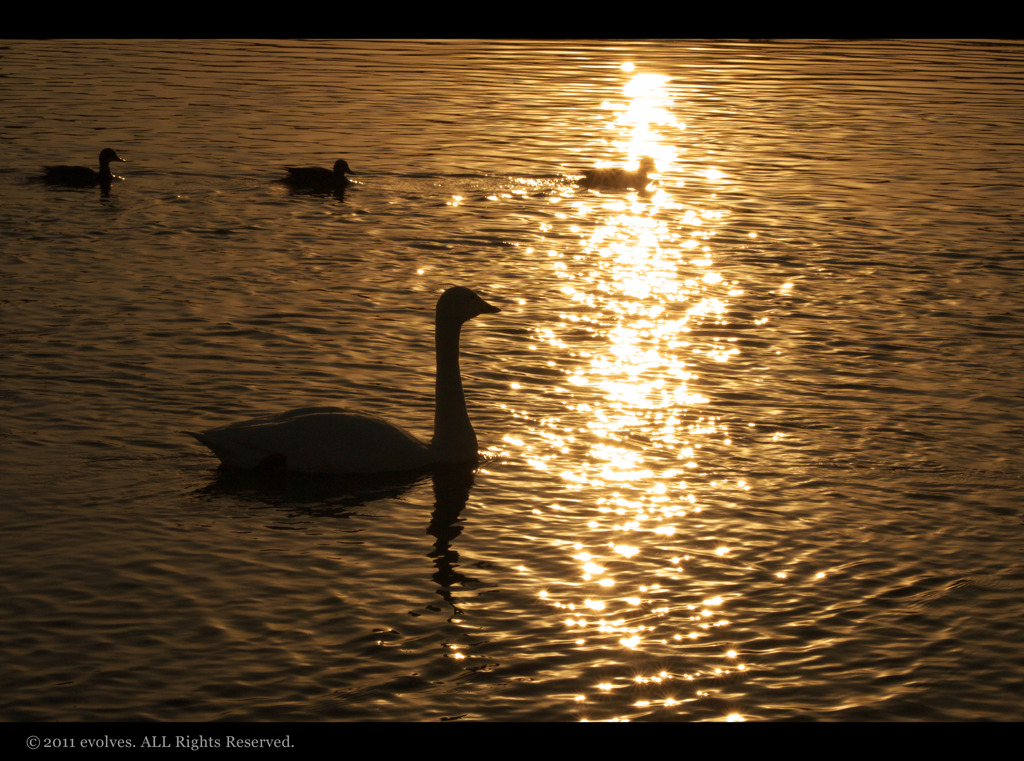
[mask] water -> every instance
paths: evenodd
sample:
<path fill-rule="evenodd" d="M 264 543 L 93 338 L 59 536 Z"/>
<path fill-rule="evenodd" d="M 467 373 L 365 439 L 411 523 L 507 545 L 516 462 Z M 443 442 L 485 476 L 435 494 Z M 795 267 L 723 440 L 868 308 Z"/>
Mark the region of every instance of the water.
<path fill-rule="evenodd" d="M 0 302 L 1 718 L 8 720 L 445 720 L 1020 720 L 1024 715 L 1022 520 L 1024 328 L 1024 44 L 986 41 L 759 42 L 17 41 L 0 48 L 5 166 L 0 173 Z M 469 284 L 503 310 L 471 321 L 463 332 L 463 371 L 474 425 L 489 457 L 477 471 L 372 485 L 335 479 L 265 480 L 217 472 L 215 458 L 180 432 L 313 403 L 360 406 L 428 435 L 432 414 L 432 307 L 442 287 Z M 112 191 L 51 188 L 30 180 L 45 163 L 92 163 L 106 145 L 128 160 Z M 579 192 L 572 179 L 600 160 L 620 166 L 647 153 L 659 163 L 654 194 Z M 329 165 L 343 156 L 360 175 L 343 198 L 290 194 L 276 180 L 286 165 Z"/>

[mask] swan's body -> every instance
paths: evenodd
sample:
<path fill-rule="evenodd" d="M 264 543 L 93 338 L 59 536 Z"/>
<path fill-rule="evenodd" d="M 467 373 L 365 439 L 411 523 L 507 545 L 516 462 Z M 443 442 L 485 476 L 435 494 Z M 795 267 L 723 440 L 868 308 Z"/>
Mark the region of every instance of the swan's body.
<path fill-rule="evenodd" d="M 610 167 L 589 169 L 584 172 L 584 177 L 579 180 L 579 185 L 584 188 L 598 190 L 632 190 L 642 191 L 646 189 L 650 182 L 648 173 L 656 170 L 654 160 L 650 157 L 646 156 L 641 159 L 637 171 L 631 171 L 615 167 Z"/>
<path fill-rule="evenodd" d="M 402 428 L 376 416 L 335 407 L 305 407 L 281 413 L 230 424 L 192 435 L 211 449 L 227 467 L 246 470 L 277 468 L 310 473 L 354 473 L 363 474 L 420 469 L 431 464 L 430 447 Z"/>
<path fill-rule="evenodd" d="M 344 159 L 340 159 L 335 162 L 333 169 L 329 169 L 318 167 L 286 167 L 287 176 L 280 180 L 294 189 L 328 193 L 342 190 L 352 184 L 345 174 L 355 174 Z"/>
<path fill-rule="evenodd" d="M 108 191 L 114 177 L 110 168 L 111 161 L 124 162 L 113 149 L 105 148 L 99 153 L 99 171 L 83 166 L 55 165 L 44 167 L 43 181 L 49 184 L 63 185 L 73 187 L 88 187 L 99 185 Z"/>
<path fill-rule="evenodd" d="M 226 467 L 251 470 L 267 467 L 282 468 L 297 472 L 328 474 L 368 474 L 414 470 L 441 463 L 475 462 L 478 452 L 477 438 L 468 417 L 459 366 L 459 337 L 462 323 L 480 314 L 500 311 L 470 289 L 458 286 L 448 289 L 438 300 L 435 319 L 436 360 L 434 435 L 430 442 L 424 442 L 402 428 L 376 416 L 334 407 L 308 407 L 222 426 L 192 435 L 212 450 Z"/>

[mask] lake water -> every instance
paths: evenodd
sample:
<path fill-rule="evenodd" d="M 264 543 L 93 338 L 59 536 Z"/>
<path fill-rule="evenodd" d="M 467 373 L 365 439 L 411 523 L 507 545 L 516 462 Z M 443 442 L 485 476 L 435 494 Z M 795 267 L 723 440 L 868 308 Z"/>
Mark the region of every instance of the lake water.
<path fill-rule="evenodd" d="M 1024 43 L 993 41 L 139 41 L 10 40 L 0 45 L 0 241 L 0 653 L 0 718 L 9 721 L 439 721 L 1024 720 Z M 181 433 L 297 406 L 360 406 L 429 436 L 433 407 L 433 304 L 447 284 L 471 285 L 503 311 L 471 321 L 462 332 L 462 368 L 474 426 L 488 459 L 473 473 L 439 474 L 405 483 L 260 478 L 220 472 L 212 454 Z M 126 159 L 111 193 L 36 183 L 43 164 L 89 164 L 108 145 Z M 600 161 L 623 167 L 649 154 L 659 168 L 652 193 L 581 191 L 574 179 Z M 278 182 L 286 165 L 329 165 L 343 156 L 358 174 L 344 197 L 292 194 Z"/>

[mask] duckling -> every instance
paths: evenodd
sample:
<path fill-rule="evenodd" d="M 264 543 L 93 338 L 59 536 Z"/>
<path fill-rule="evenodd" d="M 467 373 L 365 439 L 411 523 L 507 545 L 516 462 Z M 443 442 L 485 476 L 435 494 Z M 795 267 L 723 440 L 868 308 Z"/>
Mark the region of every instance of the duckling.
<path fill-rule="evenodd" d="M 328 193 L 341 191 L 353 183 L 344 175 L 349 174 L 356 174 L 349 166 L 344 159 L 338 159 L 334 165 L 333 170 L 319 167 L 286 167 L 288 175 L 280 181 L 296 190 L 303 190 L 321 193 Z"/>
<path fill-rule="evenodd" d="M 112 148 L 104 148 L 99 155 L 99 171 L 83 166 L 53 165 L 44 167 L 43 181 L 52 185 L 62 185 L 72 187 L 88 187 L 99 185 L 105 192 L 109 191 L 114 176 L 111 171 L 110 166 L 111 161 L 126 162 Z"/>
<path fill-rule="evenodd" d="M 632 190 L 642 191 L 646 189 L 649 184 L 648 172 L 656 171 L 655 162 L 651 157 L 645 156 L 640 159 L 639 167 L 635 172 L 615 167 L 595 168 L 584 171 L 584 177 L 579 180 L 580 187 L 588 189 L 601 190 Z"/>

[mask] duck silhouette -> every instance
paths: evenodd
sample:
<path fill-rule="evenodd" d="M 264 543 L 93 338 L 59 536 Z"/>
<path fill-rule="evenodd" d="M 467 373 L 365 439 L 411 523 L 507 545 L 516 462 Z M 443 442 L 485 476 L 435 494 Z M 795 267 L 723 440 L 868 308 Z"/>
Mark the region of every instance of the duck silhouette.
<path fill-rule="evenodd" d="M 51 185 L 59 185 L 71 187 L 90 187 L 98 185 L 107 193 L 110 189 L 112 180 L 116 176 L 111 173 L 110 163 L 114 161 L 119 162 L 126 162 L 112 148 L 104 148 L 99 155 L 99 171 L 83 166 L 61 165 L 52 165 L 44 167 L 43 181 Z"/>
<path fill-rule="evenodd" d="M 630 190 L 645 191 L 650 183 L 648 173 L 656 170 L 654 159 L 648 156 L 643 156 L 640 161 L 638 169 L 633 171 L 615 167 L 594 168 L 584 171 L 584 176 L 579 181 L 579 186 L 586 189 L 601 190 Z"/>
<path fill-rule="evenodd" d="M 434 429 L 432 440 L 425 442 L 402 428 L 374 415 L 333 407 L 307 407 L 217 427 L 200 433 L 186 432 L 211 449 L 225 467 L 246 470 L 281 470 L 301 473 L 361 475 L 391 473 L 422 469 L 439 464 L 476 462 L 478 455 L 478 443 L 468 415 L 459 366 L 459 343 L 462 324 L 476 316 L 501 311 L 468 288 L 456 286 L 445 291 L 437 301 L 435 313 L 435 339 L 436 361 Z"/>
<path fill-rule="evenodd" d="M 332 170 L 320 167 L 286 167 L 287 175 L 280 181 L 293 189 L 319 193 L 330 193 L 342 191 L 353 183 L 347 178 L 345 174 L 356 174 L 349 166 L 345 159 L 337 159 Z"/>

